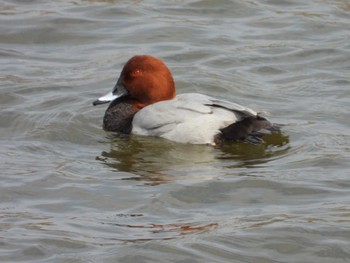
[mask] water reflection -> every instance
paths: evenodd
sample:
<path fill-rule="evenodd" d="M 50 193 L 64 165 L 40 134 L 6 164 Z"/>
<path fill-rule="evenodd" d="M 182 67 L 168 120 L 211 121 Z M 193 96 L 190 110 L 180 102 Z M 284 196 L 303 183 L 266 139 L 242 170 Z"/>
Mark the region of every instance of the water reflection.
<path fill-rule="evenodd" d="M 281 157 L 285 156 L 289 151 L 291 147 L 289 144 L 289 135 L 281 133 L 276 133 L 272 134 L 263 136 L 263 144 L 237 143 L 228 143 L 224 144 L 221 148 L 221 152 L 216 158 L 230 160 L 235 160 L 239 161 L 237 165 L 231 165 L 227 168 L 251 167 L 263 164 L 275 159 Z"/>
<path fill-rule="evenodd" d="M 219 226 L 217 222 L 204 224 L 201 222 L 183 222 L 181 223 L 157 224 L 153 223 L 139 224 L 111 224 L 114 226 L 120 228 L 126 228 L 129 232 L 131 229 L 134 233 L 141 232 L 137 235 L 133 236 L 129 235 L 122 238 L 116 238 L 117 240 L 127 242 L 141 242 L 153 240 L 157 239 L 164 240 L 169 240 L 174 239 L 188 235 L 197 234 L 207 232 Z M 141 235 L 143 236 L 141 239 Z M 144 233 L 147 232 L 148 234 Z"/>
<path fill-rule="evenodd" d="M 264 136 L 264 143 L 257 145 L 246 143 L 227 143 L 221 146 L 215 147 L 204 145 L 197 145 L 181 144 L 158 138 L 133 136 L 122 136 L 110 133 L 108 134 L 111 145 L 110 151 L 103 151 L 97 159 L 119 172 L 126 172 L 136 176 L 131 176 L 124 179 L 131 180 L 141 180 L 150 185 L 157 185 L 187 174 L 193 175 L 200 173 L 203 178 L 210 176 L 226 169 L 250 167 L 263 164 L 287 154 L 290 148 L 289 141 L 289 136 L 282 133 L 278 133 Z"/>

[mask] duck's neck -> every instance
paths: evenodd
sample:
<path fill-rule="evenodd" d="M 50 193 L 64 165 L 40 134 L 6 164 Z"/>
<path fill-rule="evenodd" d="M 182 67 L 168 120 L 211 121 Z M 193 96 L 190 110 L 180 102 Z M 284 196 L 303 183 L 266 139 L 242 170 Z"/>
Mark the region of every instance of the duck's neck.
<path fill-rule="evenodd" d="M 132 129 L 132 121 L 134 116 L 139 109 L 129 102 L 130 101 L 117 99 L 110 104 L 105 113 L 103 121 L 103 126 L 105 130 L 127 134 L 130 134 Z"/>

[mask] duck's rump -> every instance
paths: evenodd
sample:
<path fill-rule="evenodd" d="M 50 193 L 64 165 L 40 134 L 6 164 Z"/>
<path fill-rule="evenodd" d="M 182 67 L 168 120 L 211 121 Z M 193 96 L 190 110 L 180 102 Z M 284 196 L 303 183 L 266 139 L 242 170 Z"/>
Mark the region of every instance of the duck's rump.
<path fill-rule="evenodd" d="M 220 134 L 216 137 L 217 141 L 246 141 L 251 143 L 258 144 L 262 142 L 261 136 L 269 134 L 280 131 L 280 125 L 273 124 L 261 116 L 257 115 L 252 117 L 247 117 L 241 120 L 231 124 L 224 128 L 220 129 Z"/>

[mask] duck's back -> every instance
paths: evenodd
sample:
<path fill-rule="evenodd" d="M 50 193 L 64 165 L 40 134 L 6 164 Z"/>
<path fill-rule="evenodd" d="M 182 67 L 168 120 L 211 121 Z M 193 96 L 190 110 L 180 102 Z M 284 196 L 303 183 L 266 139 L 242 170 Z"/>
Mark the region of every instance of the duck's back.
<path fill-rule="evenodd" d="M 137 135 L 156 136 L 165 138 L 177 142 L 197 144 L 214 144 L 215 137 L 221 132 L 220 130 L 232 124 L 240 121 L 246 118 L 257 116 L 256 112 L 250 109 L 237 104 L 226 101 L 213 98 L 202 94 L 188 93 L 177 95 L 174 99 L 155 103 L 144 108 L 134 115 L 132 133 Z"/>

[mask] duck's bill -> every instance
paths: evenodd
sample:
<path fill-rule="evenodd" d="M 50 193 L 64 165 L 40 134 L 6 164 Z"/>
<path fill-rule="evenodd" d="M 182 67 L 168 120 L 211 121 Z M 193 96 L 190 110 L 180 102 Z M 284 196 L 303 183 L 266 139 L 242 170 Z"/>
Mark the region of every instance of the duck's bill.
<path fill-rule="evenodd" d="M 122 82 L 119 78 L 112 92 L 107 93 L 106 95 L 101 97 L 95 101 L 93 103 L 94 106 L 101 104 L 109 103 L 110 102 L 118 98 L 127 96 L 128 94 L 128 92 L 122 83 Z"/>
<path fill-rule="evenodd" d="M 108 103 L 112 101 L 118 97 L 118 95 L 114 95 L 113 92 L 109 92 L 109 93 L 101 97 L 93 102 L 93 104 L 94 106 L 102 104 Z"/>

